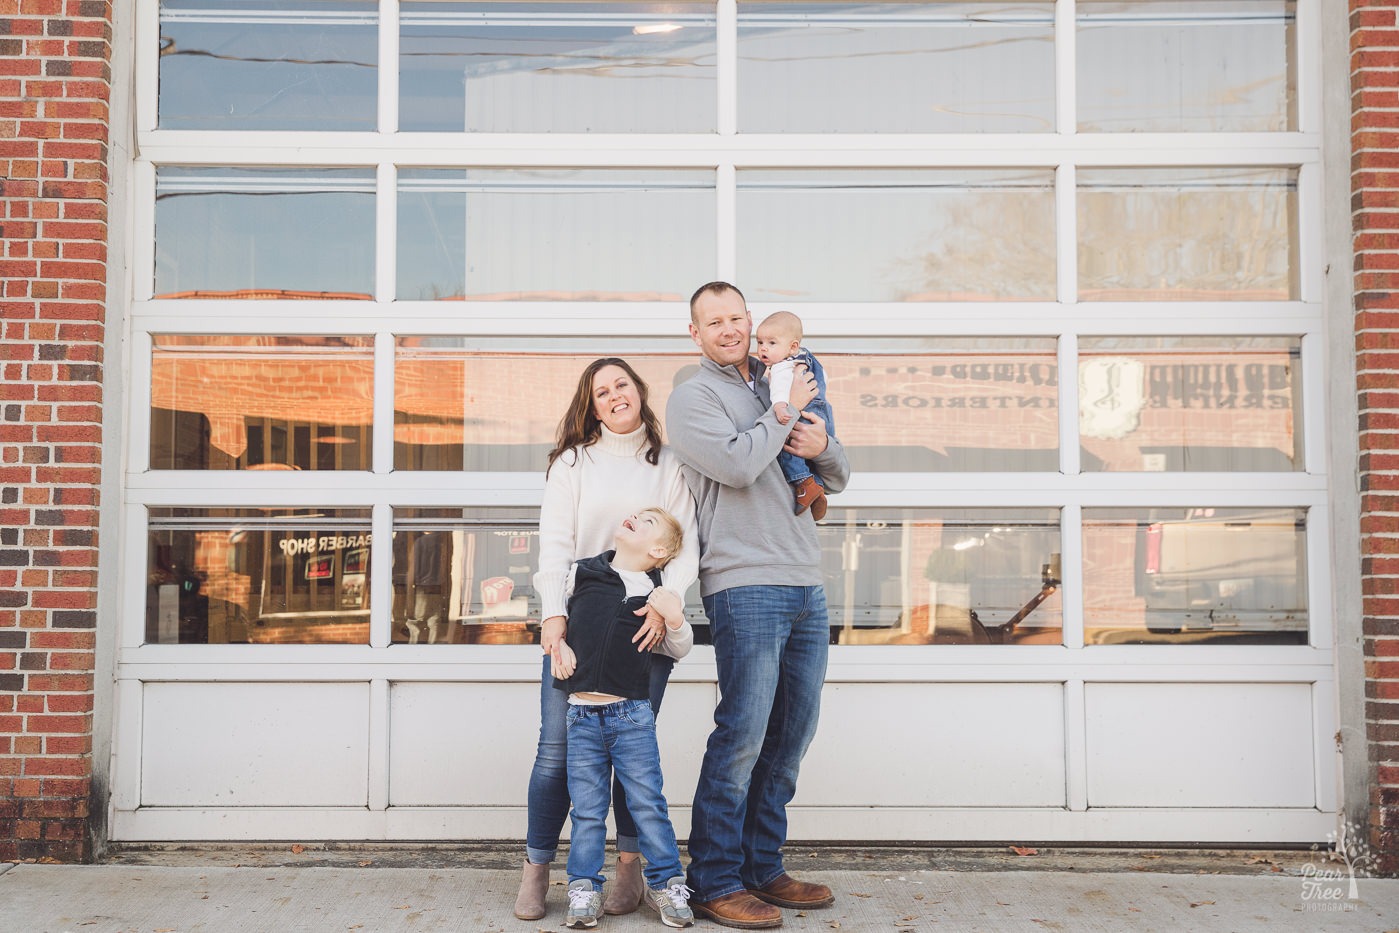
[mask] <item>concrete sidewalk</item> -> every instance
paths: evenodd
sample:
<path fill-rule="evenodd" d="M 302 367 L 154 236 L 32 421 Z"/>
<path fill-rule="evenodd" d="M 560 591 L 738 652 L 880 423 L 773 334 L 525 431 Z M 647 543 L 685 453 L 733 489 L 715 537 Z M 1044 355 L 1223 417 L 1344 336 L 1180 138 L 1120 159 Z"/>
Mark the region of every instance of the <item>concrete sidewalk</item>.
<path fill-rule="evenodd" d="M 1376 931 L 1399 930 L 1399 880 L 1357 878 L 1353 891 L 1344 863 L 1326 861 L 1324 852 L 1161 853 L 1060 850 L 1030 856 L 958 850 L 793 850 L 788 865 L 803 877 L 833 886 L 837 905 L 822 911 L 785 911 L 784 931 L 1149 931 L 1302 929 Z M 468 850 L 297 847 L 298 851 L 230 846 L 217 849 L 127 851 L 97 866 L 0 863 L 0 931 L 11 933 L 191 933 L 202 931 L 289 933 L 301 931 L 532 933 L 563 930 L 565 876 L 556 871 L 549 918 L 535 922 L 518 921 L 511 913 L 518 872 L 506 847 Z M 644 910 L 625 917 L 604 917 L 597 930 L 619 933 L 664 929 L 654 914 Z M 725 929 L 702 920 L 697 930 Z"/>

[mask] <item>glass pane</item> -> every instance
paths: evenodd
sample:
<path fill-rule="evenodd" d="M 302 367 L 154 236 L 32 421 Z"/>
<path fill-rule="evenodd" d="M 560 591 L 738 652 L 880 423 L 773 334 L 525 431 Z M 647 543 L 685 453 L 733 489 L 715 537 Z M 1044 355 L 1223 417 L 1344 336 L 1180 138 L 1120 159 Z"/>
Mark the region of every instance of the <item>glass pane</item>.
<path fill-rule="evenodd" d="M 714 3 L 581 2 L 483 3 L 405 1 L 401 5 L 400 129 L 406 131 L 546 132 L 713 132 L 716 116 Z"/>
<path fill-rule="evenodd" d="M 155 216 L 156 236 L 155 298 L 317 299 L 371 299 L 374 281 L 375 179 L 373 169 L 197 168 L 162 166 L 157 171 Z"/>
<path fill-rule="evenodd" d="M 740 2 L 738 25 L 739 130 L 743 132 L 959 132 L 1054 132 L 1054 2 L 891 2 L 861 4 L 808 2 Z"/>
<path fill-rule="evenodd" d="M 1079 294 L 1082 300 L 1161 300 L 1184 301 L 1237 300 L 1287 300 L 1297 297 L 1297 173 L 1294 168 L 1083 169 L 1078 172 Z"/>
<path fill-rule="evenodd" d="M 319 509 L 153 507 L 149 508 L 146 643 L 178 644 L 368 644 L 370 593 L 370 510 L 366 508 Z"/>
<path fill-rule="evenodd" d="M 1295 3 L 1290 0 L 1079 0 L 1077 5 L 1078 127 L 1081 131 L 1205 132 L 1210 131 L 1256 132 L 1296 130 L 1296 78 Z"/>
<path fill-rule="evenodd" d="M 466 643 L 537 644 L 539 636 L 538 601 L 531 586 L 538 559 L 538 509 L 399 508 L 394 510 L 392 636 L 394 643 L 455 644 Z"/>
<path fill-rule="evenodd" d="M 819 527 L 826 590 L 834 644 L 1062 644 L 1059 512 L 1047 509 L 1009 510 L 983 509 L 923 510 L 835 508 Z"/>
<path fill-rule="evenodd" d="M 371 337 L 231 336 L 153 335 L 151 397 L 151 469 L 370 470 L 372 451 L 373 342 Z"/>
<path fill-rule="evenodd" d="M 1306 544 L 1306 512 L 1300 509 L 1159 508 L 1155 509 L 1084 509 L 1083 518 L 1085 637 L 1087 644 L 1163 644 L 1206 643 L 1306 644 L 1308 626 Z"/>
<path fill-rule="evenodd" d="M 1300 340 L 1288 337 L 1138 338 L 1080 338 L 1079 390 L 1083 469 L 1122 471 L 1290 471 L 1303 469 L 1301 439 Z"/>
<path fill-rule="evenodd" d="M 740 170 L 737 195 L 739 279 L 750 301 L 963 301 L 1052 300 L 1057 296 L 1053 172 L 1048 170 L 821 170 Z"/>
<path fill-rule="evenodd" d="M 677 283 L 703 282 L 713 278 L 715 266 L 715 184 L 713 171 L 543 169 L 539 170 L 403 169 L 399 175 L 397 298 L 406 300 L 679 301 L 689 297 L 676 290 Z"/>
<path fill-rule="evenodd" d="M 363 0 L 221 0 L 212 9 L 207 0 L 162 0 L 160 11 L 159 94 L 158 119 L 161 129 L 198 130 L 316 130 L 373 131 L 377 121 L 377 2 Z"/>
<path fill-rule="evenodd" d="M 1051 338 L 841 339 L 827 346 L 819 338 L 806 341 L 824 365 L 836 431 L 856 472 L 997 471 L 1055 471 L 1059 470 L 1055 341 Z M 649 405 L 663 421 L 671 389 L 696 371 L 698 356 L 689 340 L 585 338 L 530 341 L 435 337 L 398 337 L 395 366 L 395 469 L 415 470 L 542 471 L 559 423 L 585 365 L 598 357 L 623 355 L 649 385 Z"/>

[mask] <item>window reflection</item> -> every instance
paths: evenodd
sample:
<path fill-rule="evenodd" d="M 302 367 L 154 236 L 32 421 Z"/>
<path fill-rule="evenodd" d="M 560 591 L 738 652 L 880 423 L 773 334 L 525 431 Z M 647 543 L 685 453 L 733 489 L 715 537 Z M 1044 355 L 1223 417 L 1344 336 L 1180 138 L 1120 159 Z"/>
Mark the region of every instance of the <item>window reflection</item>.
<path fill-rule="evenodd" d="M 1148 338 L 1080 338 L 1079 393 L 1084 470 L 1161 471 L 1286 471 L 1302 469 L 1300 434 L 1300 340 L 1286 337 Z"/>
<path fill-rule="evenodd" d="M 1078 171 L 1079 293 L 1082 300 L 1158 300 L 1181 301 L 1240 300 L 1287 300 L 1297 297 L 1297 173 L 1295 169 L 1243 168 L 1085 169 Z"/>
<path fill-rule="evenodd" d="M 152 353 L 150 465 L 152 469 L 193 470 L 254 469 L 320 470 L 369 470 L 372 452 L 373 343 L 370 337 L 228 336 L 154 335 Z"/>
<path fill-rule="evenodd" d="M 939 510 L 834 508 L 819 528 L 833 643 L 856 645 L 885 644 L 1062 644 L 1062 612 L 1060 600 L 1060 529 L 1057 509 L 965 509 Z"/>
<path fill-rule="evenodd" d="M 823 359 L 838 435 L 846 448 L 853 470 L 865 472 L 1052 471 L 1059 470 L 1056 344 L 1052 338 L 841 339 L 828 344 L 817 337 L 806 342 Z M 521 341 L 436 337 L 398 337 L 395 367 L 395 469 L 408 470 L 542 471 L 564 409 L 586 364 L 600 356 L 624 356 L 649 384 L 651 408 L 663 417 L 671 389 L 696 371 L 698 357 L 688 340 L 565 339 Z"/>
<path fill-rule="evenodd" d="M 834 508 L 819 530 L 833 644 L 1060 644 L 1062 639 L 1059 588 L 1059 522 L 1056 510 L 907 510 Z M 393 570 L 393 641 L 400 644 L 535 644 L 539 636 L 538 603 L 531 584 L 538 557 L 537 509 L 400 508 L 394 511 Z M 686 611 L 700 644 L 711 643 L 697 584 L 686 596 Z"/>
<path fill-rule="evenodd" d="M 715 20 L 713 3 L 581 2 L 485 3 L 404 1 L 400 6 L 400 129 L 406 131 L 471 132 L 712 132 L 715 127 Z"/>
<path fill-rule="evenodd" d="M 397 298 L 414 300 L 433 299 L 578 301 L 676 301 L 689 297 L 676 291 L 676 284 L 712 279 L 715 260 L 714 172 L 710 171 L 579 169 L 503 170 L 402 169 L 399 175 Z"/>
<path fill-rule="evenodd" d="M 1289 0 L 1077 0 L 1078 118 L 1080 131 L 1195 132 L 1272 132 L 1296 129 L 1295 1 Z"/>
<path fill-rule="evenodd" d="M 331 509 L 189 508 L 149 508 L 145 642 L 153 644 L 367 644 L 369 634 L 370 510 L 366 508 Z"/>
<path fill-rule="evenodd" d="M 522 509 L 401 508 L 394 510 L 393 565 L 393 642 L 411 644 L 536 644 L 539 636 L 538 601 L 531 586 L 538 559 L 538 510 Z"/>
<path fill-rule="evenodd" d="M 1056 265 L 1053 176 L 1050 170 L 812 170 L 740 170 L 737 190 L 739 279 L 751 301 L 949 301 L 1054 300 Z"/>
<path fill-rule="evenodd" d="M 203 168 L 164 166 L 157 168 L 155 216 L 155 298 L 309 299 L 313 298 L 372 299 L 374 280 L 375 177 L 373 169 Z"/>
<path fill-rule="evenodd" d="M 1084 509 L 1083 516 L 1085 636 L 1087 644 L 1170 644 L 1201 643 L 1306 644 L 1308 625 L 1305 509 L 1200 508 Z"/>
<path fill-rule="evenodd" d="M 214 7 L 203 0 L 162 0 L 160 9 L 159 94 L 159 126 L 166 130 L 317 130 L 372 131 L 377 123 L 377 2 L 359 0 L 222 0 Z"/>
<path fill-rule="evenodd" d="M 1053 2 L 891 2 L 861 4 L 809 2 L 740 2 L 738 24 L 739 129 L 743 132 L 873 133 L 878 132 L 1053 132 L 1054 124 Z"/>

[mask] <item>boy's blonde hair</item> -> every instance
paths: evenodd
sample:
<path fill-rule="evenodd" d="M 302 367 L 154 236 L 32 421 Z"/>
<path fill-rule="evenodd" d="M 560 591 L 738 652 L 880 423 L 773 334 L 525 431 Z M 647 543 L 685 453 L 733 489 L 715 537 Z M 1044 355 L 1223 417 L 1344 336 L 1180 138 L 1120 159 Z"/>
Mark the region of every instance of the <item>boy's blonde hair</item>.
<path fill-rule="evenodd" d="M 775 328 L 784 336 L 786 336 L 799 343 L 803 340 L 803 327 L 801 319 L 793 313 L 788 311 L 778 311 L 769 315 L 758 325 L 758 329 L 769 328 Z"/>
<path fill-rule="evenodd" d="M 663 568 L 676 556 L 683 544 L 684 535 L 682 526 L 674 516 L 664 509 L 659 507 L 650 507 L 640 511 L 644 513 L 649 513 L 658 517 L 662 535 L 660 545 L 666 549 L 666 556 L 656 564 L 657 569 Z"/>

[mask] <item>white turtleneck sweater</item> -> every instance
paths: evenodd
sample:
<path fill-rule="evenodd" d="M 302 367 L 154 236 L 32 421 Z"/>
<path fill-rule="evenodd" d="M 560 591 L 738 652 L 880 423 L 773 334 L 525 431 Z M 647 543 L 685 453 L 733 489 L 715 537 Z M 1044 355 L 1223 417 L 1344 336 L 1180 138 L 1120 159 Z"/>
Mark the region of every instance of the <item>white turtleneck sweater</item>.
<path fill-rule="evenodd" d="M 667 446 L 663 448 L 657 465 L 648 464 L 643 453 L 645 426 L 623 436 L 601 427 L 601 439 L 593 446 L 565 451 L 553 464 L 546 481 L 540 516 L 540 558 L 533 585 L 541 601 L 541 618 L 566 615 L 565 581 L 574 562 L 613 548 L 613 536 L 622 520 L 647 507 L 662 507 L 679 521 L 685 534 L 680 552 L 662 570 L 663 585 L 683 600 L 697 576 L 699 551 L 694 502 L 675 456 Z"/>

